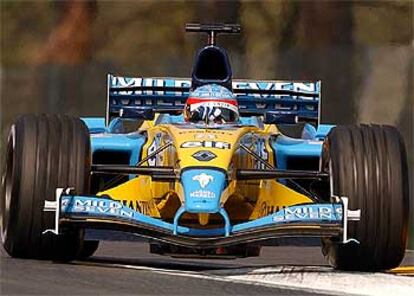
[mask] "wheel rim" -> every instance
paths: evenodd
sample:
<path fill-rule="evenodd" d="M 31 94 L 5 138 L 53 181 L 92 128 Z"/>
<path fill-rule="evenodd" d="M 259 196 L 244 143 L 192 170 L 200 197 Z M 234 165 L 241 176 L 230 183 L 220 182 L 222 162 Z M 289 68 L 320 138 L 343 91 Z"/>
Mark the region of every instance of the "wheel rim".
<path fill-rule="evenodd" d="M 14 131 L 13 127 L 9 137 L 7 148 L 5 168 L 4 173 L 2 177 L 1 184 L 2 187 L 0 201 L 0 223 L 1 239 L 4 244 L 7 236 L 7 232 L 9 224 L 10 216 L 11 205 L 12 195 L 13 182 L 14 152 Z"/>

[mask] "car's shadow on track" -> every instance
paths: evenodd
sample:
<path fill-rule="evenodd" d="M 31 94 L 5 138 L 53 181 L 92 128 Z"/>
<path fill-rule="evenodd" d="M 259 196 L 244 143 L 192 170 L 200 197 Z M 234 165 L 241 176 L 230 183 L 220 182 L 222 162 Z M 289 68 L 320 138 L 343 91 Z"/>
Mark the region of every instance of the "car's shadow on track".
<path fill-rule="evenodd" d="M 111 242 L 101 242 L 99 249 L 94 256 L 82 261 L 77 261 L 73 264 L 92 265 L 97 265 L 111 267 L 137 269 L 162 269 L 177 272 L 186 272 L 214 274 L 246 274 L 258 269 L 271 269 L 277 272 L 295 272 L 304 266 L 311 266 L 310 271 L 319 270 L 332 270 L 322 256 L 319 247 L 299 247 L 291 246 L 287 247 L 267 248 L 262 249 L 261 255 L 256 257 L 233 259 L 211 259 L 189 258 L 177 258 L 150 254 L 147 243 L 124 241 L 117 242 L 113 241 Z"/>
<path fill-rule="evenodd" d="M 74 264 L 87 265 L 97 265 L 105 267 L 137 269 L 148 269 L 177 272 L 188 272 L 213 275 L 230 275 L 263 274 L 287 274 L 309 272 L 321 273 L 322 272 L 335 272 L 331 267 L 324 265 L 307 265 L 265 264 L 235 264 L 217 263 L 212 260 L 203 260 L 183 261 L 179 259 L 149 259 L 102 257 L 92 257 L 87 260 L 74 262 Z"/>
<path fill-rule="evenodd" d="M 240 268 L 240 266 L 234 266 L 226 264 L 215 263 L 210 261 L 206 262 L 194 261 L 181 261 L 178 259 L 156 259 L 126 258 L 104 257 L 92 257 L 83 261 L 76 261 L 79 263 L 94 263 L 112 265 L 122 265 L 153 268 L 175 270 L 179 270 L 194 271 L 196 272 L 212 270 L 233 269 Z"/>

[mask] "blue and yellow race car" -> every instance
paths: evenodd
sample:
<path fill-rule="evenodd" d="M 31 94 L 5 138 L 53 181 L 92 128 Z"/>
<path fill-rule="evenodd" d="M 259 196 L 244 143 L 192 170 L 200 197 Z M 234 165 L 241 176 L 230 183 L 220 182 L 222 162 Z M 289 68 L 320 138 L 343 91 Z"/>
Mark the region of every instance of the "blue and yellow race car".
<path fill-rule="evenodd" d="M 190 78 L 133 78 L 107 75 L 107 105 L 105 118 L 79 118 L 63 115 L 21 115 L 10 128 L 0 202 L 2 243 L 6 251 L 14 257 L 67 261 L 92 255 L 99 241 L 84 240 L 85 229 L 107 229 L 128 232 L 150 239 L 151 252 L 165 255 L 209 258 L 257 256 L 266 240 L 284 237 L 321 237 L 323 254 L 336 268 L 352 270 L 382 270 L 398 266 L 404 255 L 407 236 L 408 210 L 408 181 L 406 156 L 403 140 L 395 127 L 376 125 L 334 126 L 320 123 L 320 81 L 271 81 L 234 79 L 226 50 L 216 45 L 217 34 L 238 33 L 241 28 L 236 25 L 187 24 L 187 31 L 208 33 L 208 44 L 197 52 Z"/>

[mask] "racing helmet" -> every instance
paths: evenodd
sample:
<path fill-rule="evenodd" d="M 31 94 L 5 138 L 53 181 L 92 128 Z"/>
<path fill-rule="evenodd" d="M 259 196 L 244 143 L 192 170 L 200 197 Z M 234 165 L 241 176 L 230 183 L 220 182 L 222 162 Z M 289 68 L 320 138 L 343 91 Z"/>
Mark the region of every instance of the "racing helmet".
<path fill-rule="evenodd" d="M 185 121 L 195 123 L 204 122 L 208 124 L 211 123 L 234 123 L 239 121 L 239 112 L 237 100 L 231 91 L 221 85 L 213 84 L 209 84 L 201 86 L 190 92 L 184 110 L 184 117 Z"/>

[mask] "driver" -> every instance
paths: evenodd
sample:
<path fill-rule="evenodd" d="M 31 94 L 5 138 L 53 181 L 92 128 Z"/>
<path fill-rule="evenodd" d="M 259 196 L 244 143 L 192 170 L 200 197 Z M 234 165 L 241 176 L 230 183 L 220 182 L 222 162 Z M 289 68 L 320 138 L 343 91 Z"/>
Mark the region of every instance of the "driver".
<path fill-rule="evenodd" d="M 216 84 L 209 84 L 201 86 L 190 92 L 188 99 L 187 99 L 184 111 L 184 118 L 186 122 L 198 123 L 203 122 L 208 124 L 213 123 L 225 124 L 226 123 L 236 123 L 239 119 L 239 113 L 237 99 L 227 88 Z"/>

